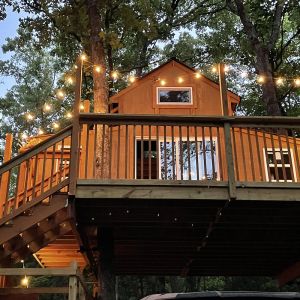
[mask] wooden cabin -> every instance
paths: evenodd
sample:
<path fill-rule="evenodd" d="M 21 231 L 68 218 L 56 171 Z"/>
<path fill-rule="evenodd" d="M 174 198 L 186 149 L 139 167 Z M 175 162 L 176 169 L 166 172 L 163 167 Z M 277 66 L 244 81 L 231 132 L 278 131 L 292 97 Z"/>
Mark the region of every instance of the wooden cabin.
<path fill-rule="evenodd" d="M 79 115 L 80 132 L 74 132 L 74 124 L 53 136 L 46 135 L 30 138 L 20 150 L 21 158 L 15 158 L 1 169 L 0 204 L 1 212 L 0 227 L 11 220 L 10 216 L 35 202 L 44 205 L 40 210 L 48 203 L 52 203 L 54 194 L 61 208 L 55 212 L 54 230 L 45 230 L 44 235 L 48 234 L 39 245 L 22 242 L 16 253 L 9 241 L 15 232 L 11 231 L 2 240 L 6 253 L 0 262 L 4 265 L 10 262 L 13 253 L 16 261 L 30 252 L 35 254 L 41 265 L 48 267 L 65 267 L 74 259 L 83 267 L 98 259 L 97 228 L 114 228 L 118 233 L 114 253 L 120 254 L 116 269 L 118 274 L 161 274 L 178 275 L 187 272 L 184 261 L 189 261 L 187 253 L 194 253 L 199 233 L 193 232 L 189 252 L 184 247 L 169 260 L 166 254 L 167 263 L 161 265 L 157 259 L 153 263 L 138 250 L 144 242 L 144 223 L 149 224 L 149 240 L 159 228 L 152 216 L 160 217 L 157 201 L 166 202 L 172 200 L 172 206 L 177 215 L 171 220 L 158 223 L 167 227 L 164 238 L 173 237 L 179 244 L 178 235 L 185 239 L 185 231 L 168 233 L 169 227 L 178 221 L 182 212 L 187 219 L 179 226 L 196 226 L 199 221 L 194 211 L 198 209 L 200 215 L 208 209 L 206 217 L 208 230 L 200 244 L 206 247 L 208 238 L 213 227 L 225 212 L 229 200 L 234 199 L 249 203 L 251 222 L 263 222 L 260 204 L 267 200 L 278 206 L 281 201 L 299 201 L 300 161 L 300 122 L 297 118 L 235 117 L 235 111 L 241 100 L 239 96 L 231 91 L 227 92 L 227 109 L 218 84 L 207 78 L 181 62 L 172 59 L 136 81 L 110 98 L 110 114 L 97 114 L 90 112 L 89 102 L 85 100 L 85 111 Z M 228 255 L 226 263 L 214 264 L 213 255 L 203 258 L 204 265 L 207 259 L 213 266 L 202 267 L 200 263 L 190 274 L 222 275 L 245 275 L 240 263 L 235 261 L 235 247 L 226 249 Z M 261 272 L 257 259 L 248 250 L 244 257 L 249 261 L 248 275 L 278 275 L 284 268 L 287 260 L 291 258 L 291 253 L 277 265 L 272 262 Z M 137 204 L 131 203 L 130 199 L 140 199 L 139 205 L 144 205 L 143 218 L 134 220 L 129 226 L 126 217 Z M 66 213 L 66 199 L 75 199 L 75 216 Z M 275 247 L 264 252 L 264 259 L 275 259 L 278 253 Z M 41 220 L 33 222 L 28 228 L 41 228 L 45 218 L 41 216 Z M 265 234 L 257 234 L 257 247 L 266 240 Z M 290 224 L 285 218 L 281 224 L 286 231 Z M 223 228 L 225 235 L 230 233 L 230 222 Z M 277 211 L 279 219 L 286 206 L 282 205 Z M 75 192 L 71 191 L 72 183 L 76 185 Z M 289 245 L 285 245 L 287 251 L 292 251 Z M 188 207 L 183 207 L 185 198 Z M 172 253 L 173 249 L 169 246 L 168 251 Z M 192 204 L 192 200 L 202 200 Z M 76 151 L 72 148 L 77 142 Z M 242 204 L 238 209 L 246 208 Z M 83 224 L 80 230 L 77 224 Z M 213 248 L 214 253 L 220 250 Z M 246 242 L 241 247 L 247 247 Z"/>

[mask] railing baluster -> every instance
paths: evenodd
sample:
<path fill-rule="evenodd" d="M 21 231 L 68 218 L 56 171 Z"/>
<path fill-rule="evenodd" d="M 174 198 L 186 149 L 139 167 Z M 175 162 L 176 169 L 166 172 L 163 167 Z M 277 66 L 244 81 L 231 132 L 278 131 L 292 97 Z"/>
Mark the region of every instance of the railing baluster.
<path fill-rule="evenodd" d="M 41 195 L 44 191 L 45 178 L 46 166 L 46 162 L 47 148 L 44 152 L 43 159 L 42 173 L 41 186 Z"/>
<path fill-rule="evenodd" d="M 214 142 L 212 138 L 212 128 L 210 125 L 209 129 L 209 133 L 210 145 L 211 158 L 212 170 L 212 179 L 215 179 L 215 166 L 214 149 Z"/>
<path fill-rule="evenodd" d="M 163 179 L 158 175 L 160 175 L 160 171 L 159 168 L 160 164 L 159 163 L 161 159 L 160 156 L 161 155 L 160 152 L 160 146 L 159 142 L 160 144 L 159 135 L 159 125 L 156 125 L 156 153 L 157 151 L 156 158 L 156 167 L 157 179 Z"/>
<path fill-rule="evenodd" d="M 198 127 L 196 126 L 194 126 L 194 130 L 195 142 L 195 150 L 196 154 L 195 152 L 196 166 L 196 177 L 198 181 L 199 179 L 199 150 L 198 139 L 198 135 L 197 131 Z"/>
<path fill-rule="evenodd" d="M 27 194 L 28 186 L 29 170 L 29 163 L 30 163 L 29 159 L 27 160 L 26 161 L 26 168 L 25 179 L 23 200 L 23 204 L 25 204 L 27 201 Z M 51 176 L 51 184 L 52 182 L 52 177 L 54 176 Z"/>
<path fill-rule="evenodd" d="M 257 128 L 253 129 L 255 130 L 255 136 L 256 146 L 258 162 L 259 171 L 260 177 L 259 176 L 259 181 L 263 181 L 263 176 L 262 165 L 260 151 L 260 147 L 258 135 Z"/>
<path fill-rule="evenodd" d="M 85 126 L 86 132 L 85 136 L 86 134 L 85 149 L 85 165 L 84 178 L 87 179 L 88 177 L 89 160 L 89 124 L 88 124 Z M 83 129 L 84 131 L 84 128 Z"/>
<path fill-rule="evenodd" d="M 204 178 L 201 178 L 207 180 L 207 169 L 206 152 L 206 143 L 205 130 L 205 126 L 203 126 L 202 129 L 202 150 L 203 156 L 204 172 Z"/>
<path fill-rule="evenodd" d="M 289 159 L 290 169 L 292 180 L 292 182 L 295 182 L 296 180 L 296 174 L 294 173 L 293 162 L 291 152 L 290 143 L 287 129 L 285 132 L 286 143 L 287 145 L 288 155 Z"/>
<path fill-rule="evenodd" d="M 271 178 L 270 166 L 269 162 L 268 153 L 268 146 L 266 141 L 266 137 L 265 130 L 262 131 L 263 136 L 263 140 L 265 152 L 265 158 L 267 166 L 268 180 L 270 183 L 272 179 Z"/>
<path fill-rule="evenodd" d="M 59 167 L 59 174 L 60 172 L 59 178 L 59 182 L 63 181 L 62 180 L 63 163 L 64 153 L 64 138 L 61 142 L 60 160 Z"/>
<path fill-rule="evenodd" d="M 127 180 L 128 176 L 128 124 L 126 124 L 125 135 L 125 177 Z"/>
<path fill-rule="evenodd" d="M 33 172 L 34 172 L 34 178 L 32 186 L 33 187 L 32 190 L 32 200 L 35 196 L 36 185 L 37 175 L 38 171 L 37 173 L 38 159 L 38 155 L 39 154 L 35 155 L 35 160 Z"/>
<path fill-rule="evenodd" d="M 282 148 L 281 136 L 279 135 L 281 135 L 280 130 L 277 130 L 278 141 L 281 158 L 281 161 L 283 177 L 285 182 L 287 182 L 287 177 L 285 165 L 283 149 Z"/>
<path fill-rule="evenodd" d="M 277 163 L 276 154 L 276 150 L 274 144 L 273 133 L 271 130 L 270 135 L 271 142 L 273 157 L 273 159 L 275 167 L 275 176 L 276 181 L 279 181 L 279 176 Z"/>
<path fill-rule="evenodd" d="M 55 157 L 56 149 L 56 145 L 55 143 L 52 147 L 51 165 L 50 178 L 50 188 L 52 188 L 53 184 L 53 177 L 54 171 Z"/>
<path fill-rule="evenodd" d="M 189 133 L 190 127 L 188 126 L 186 127 L 187 133 L 187 146 L 188 162 L 188 179 L 191 180 L 191 165 L 190 150 L 190 140 Z"/>
<path fill-rule="evenodd" d="M 239 128 L 240 138 L 242 154 L 242 161 L 244 177 L 245 177 L 245 181 L 248 181 L 248 179 L 246 165 L 245 153 L 244 142 L 242 128 Z"/>
<path fill-rule="evenodd" d="M 6 187 L 6 192 L 5 196 L 4 207 L 3 216 L 5 216 L 9 213 L 8 210 L 9 200 L 8 202 L 9 198 L 9 189 L 11 178 L 12 169 L 11 168 L 8 172 L 8 174 L 6 186 L 5 189 Z"/>
<path fill-rule="evenodd" d="M 133 165 L 133 177 L 135 180 L 138 176 L 138 174 L 137 165 L 138 165 L 136 151 L 136 147 L 137 149 L 136 144 L 137 143 L 136 136 L 136 126 L 134 123 L 133 128 L 133 141 L 132 139 L 133 147 L 133 154 L 132 152 L 133 158 L 132 157 Z M 126 161 L 126 158 L 125 159 Z"/>
<path fill-rule="evenodd" d="M 175 180 L 176 178 L 176 166 L 175 162 L 176 156 L 175 150 L 174 135 L 174 126 L 171 126 L 171 140 L 172 146 L 171 144 L 172 150 L 172 179 Z"/>
<path fill-rule="evenodd" d="M 117 138 L 117 167 L 116 165 L 117 171 L 117 179 L 121 178 L 120 177 L 120 134 L 121 128 L 120 130 L 120 125 L 118 125 L 118 129 L 117 133 L 118 137 Z"/>
<path fill-rule="evenodd" d="M 298 176 L 300 176 L 300 160 L 299 158 L 298 147 L 296 139 L 294 130 L 292 128 L 291 132 L 292 132 L 294 149 L 296 161 L 297 168 L 298 172 Z"/>
<path fill-rule="evenodd" d="M 96 122 L 94 125 L 94 146 L 93 153 L 94 151 L 93 160 L 93 167 L 92 165 L 93 171 L 93 178 L 97 177 L 96 176 L 96 164 L 97 154 L 96 156 L 97 152 L 97 141 L 98 129 L 98 125 Z"/>
<path fill-rule="evenodd" d="M 220 129 L 218 125 L 217 128 L 217 138 L 218 152 L 217 159 L 218 157 L 219 167 L 219 175 L 220 173 L 219 177 L 222 182 L 223 178 L 223 170 L 222 155 L 221 148 L 220 133 Z"/>
<path fill-rule="evenodd" d="M 167 148 L 166 143 L 167 145 L 166 136 L 166 126 L 164 126 L 164 132 L 163 130 L 164 134 L 164 176 L 165 178 L 163 179 L 167 180 L 168 179 L 167 172 L 168 174 L 167 170 L 168 172 L 167 165 Z"/>
<path fill-rule="evenodd" d="M 239 168 L 239 163 L 237 150 L 236 139 L 236 134 L 238 133 L 235 129 L 237 128 L 233 127 L 232 128 L 232 137 L 233 143 L 234 159 L 235 167 L 236 177 L 237 181 L 240 181 Z"/>
<path fill-rule="evenodd" d="M 101 178 L 104 178 L 105 176 L 104 165 L 105 151 L 105 147 L 106 131 L 106 124 L 103 123 L 102 126 L 102 143 L 101 147 L 102 145 L 101 152 Z"/>
<path fill-rule="evenodd" d="M 252 145 L 251 142 L 250 129 L 248 126 L 247 129 L 248 142 L 250 157 L 250 161 L 252 177 L 253 181 L 257 180 L 256 179 L 254 164 L 253 155 Z"/>
<path fill-rule="evenodd" d="M 143 179 L 144 171 L 144 135 L 143 130 L 144 132 L 143 128 L 144 129 L 143 125 L 140 126 L 141 132 L 141 143 L 140 154 L 141 158 L 140 163 L 140 169 L 141 175 L 140 173 L 140 178 Z"/>
<path fill-rule="evenodd" d="M 149 125 L 148 128 L 148 179 L 151 179 L 152 175 L 151 173 L 152 171 L 152 154 L 151 149 L 152 145 L 151 140 L 151 125 Z"/>
<path fill-rule="evenodd" d="M 183 179 L 183 149 L 182 132 L 182 127 L 183 126 L 179 125 L 179 154 L 180 170 L 181 175 L 180 177 L 182 181 Z"/>
<path fill-rule="evenodd" d="M 108 175 L 110 180 L 112 177 L 112 125 L 110 125 L 109 128 L 109 134 L 110 132 L 109 139 L 109 159 L 108 157 L 109 161 L 109 173 Z"/>

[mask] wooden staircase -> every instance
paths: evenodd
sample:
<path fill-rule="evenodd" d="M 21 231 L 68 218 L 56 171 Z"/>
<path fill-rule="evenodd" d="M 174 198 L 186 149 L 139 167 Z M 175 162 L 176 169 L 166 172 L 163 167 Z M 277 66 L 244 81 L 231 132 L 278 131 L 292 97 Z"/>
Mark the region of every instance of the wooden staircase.
<path fill-rule="evenodd" d="M 25 152 L 4 163 L 0 168 L 0 263 L 0 267 L 4 267 L 9 266 L 33 254 L 67 234 L 72 234 L 72 222 L 68 208 L 69 163 L 70 157 L 65 155 L 64 146 L 71 137 L 71 126 L 67 128 Z"/>

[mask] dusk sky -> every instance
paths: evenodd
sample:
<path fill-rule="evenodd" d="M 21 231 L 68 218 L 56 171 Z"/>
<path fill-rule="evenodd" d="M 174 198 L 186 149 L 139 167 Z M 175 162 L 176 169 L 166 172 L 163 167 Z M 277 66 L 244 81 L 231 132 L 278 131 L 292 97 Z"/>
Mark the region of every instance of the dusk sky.
<path fill-rule="evenodd" d="M 13 12 L 11 8 L 9 8 L 7 12 L 7 17 L 4 21 L 0 21 L 0 60 L 4 60 L 10 57 L 12 53 L 8 53 L 4 54 L 2 50 L 2 46 L 5 42 L 5 39 L 9 37 L 13 37 L 17 34 L 16 33 L 18 27 L 20 14 Z M 0 96 L 4 96 L 7 91 L 14 83 L 14 79 L 10 77 L 8 77 L 0 76 Z"/>

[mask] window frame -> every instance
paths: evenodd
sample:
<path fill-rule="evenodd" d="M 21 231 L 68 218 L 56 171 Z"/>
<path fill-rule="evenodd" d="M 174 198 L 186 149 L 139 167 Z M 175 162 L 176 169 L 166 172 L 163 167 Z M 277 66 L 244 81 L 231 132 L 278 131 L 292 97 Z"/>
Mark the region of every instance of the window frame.
<path fill-rule="evenodd" d="M 174 87 L 173 85 L 172 87 L 166 86 L 157 86 L 156 89 L 156 104 L 160 106 L 162 105 L 165 106 L 165 105 L 168 106 L 168 105 L 172 106 L 176 105 L 185 106 L 192 106 L 193 104 L 193 88 L 190 86 Z M 159 94 L 159 90 L 179 90 L 177 91 L 184 90 L 188 90 L 190 93 L 190 101 L 188 102 L 160 102 Z"/>
<path fill-rule="evenodd" d="M 267 147 L 269 148 L 263 148 L 264 159 L 266 180 L 268 182 L 298 182 L 297 180 L 297 176 L 295 166 L 295 162 L 294 158 L 293 149 L 283 148 L 279 148 L 277 147 L 273 148 Z M 269 178 L 269 175 L 268 168 L 273 167 L 275 168 L 275 163 L 271 163 L 271 164 L 267 162 L 268 157 L 269 153 L 273 155 L 273 152 L 285 152 L 290 153 L 291 160 L 291 164 L 284 164 L 284 166 L 291 169 L 293 174 L 292 179 L 285 179 L 287 180 L 281 179 L 277 179 L 279 180 Z M 282 163 L 278 163 L 280 164 L 276 164 L 278 169 L 279 168 L 283 168 Z M 294 181 L 293 179 L 294 176 Z"/>

